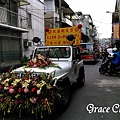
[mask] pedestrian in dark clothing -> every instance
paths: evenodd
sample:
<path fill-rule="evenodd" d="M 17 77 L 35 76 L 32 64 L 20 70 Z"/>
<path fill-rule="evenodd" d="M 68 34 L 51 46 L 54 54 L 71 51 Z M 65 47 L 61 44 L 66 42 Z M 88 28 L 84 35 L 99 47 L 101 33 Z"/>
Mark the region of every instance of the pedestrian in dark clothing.
<path fill-rule="evenodd" d="M 107 59 L 108 59 L 109 52 L 108 54 L 107 49 L 105 49 L 103 53 L 103 58 L 102 62 L 103 62 Z"/>

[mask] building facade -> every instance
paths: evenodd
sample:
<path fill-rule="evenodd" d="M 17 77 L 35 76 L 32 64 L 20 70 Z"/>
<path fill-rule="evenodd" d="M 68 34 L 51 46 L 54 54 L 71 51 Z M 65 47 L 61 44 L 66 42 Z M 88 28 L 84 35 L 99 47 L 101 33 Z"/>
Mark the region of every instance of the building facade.
<path fill-rule="evenodd" d="M 62 27 L 66 27 L 75 26 L 79 24 L 82 24 L 82 41 L 86 42 L 93 41 L 96 36 L 97 36 L 97 32 L 96 29 L 94 29 L 93 21 L 91 15 L 89 14 L 82 14 L 82 12 L 74 12 L 67 3 L 63 0 L 44 0 L 45 4 L 45 27 L 52 28 Z"/>
<path fill-rule="evenodd" d="M 14 66 L 19 64 L 20 63 L 20 59 L 25 55 L 28 57 L 32 54 L 33 48 L 34 50 L 33 39 L 35 37 L 40 38 L 40 40 L 44 43 L 44 1 L 42 0 L 19 0 L 0 0 L 0 70 L 2 70 L 4 68 Z"/>
<path fill-rule="evenodd" d="M 112 14 L 112 35 L 111 38 L 112 36 L 112 41 L 113 41 L 115 45 L 118 49 L 120 52 L 120 0 L 116 0 L 115 8 L 113 13 Z"/>
<path fill-rule="evenodd" d="M 45 44 L 45 27 L 51 28 L 66 27 L 75 26 L 79 24 L 82 24 L 82 40 L 87 40 L 87 41 L 91 40 L 91 38 L 95 36 L 93 28 L 93 22 L 91 16 L 82 14 L 82 16 L 78 14 L 75 13 L 65 1 L 66 0 L 0 0 L 0 70 L 1 70 L 6 67 L 9 67 L 17 65 L 20 63 L 20 59 L 24 56 L 27 56 L 29 59 L 35 47 L 39 45 L 40 46 Z"/>
<path fill-rule="evenodd" d="M 69 6 L 64 0 L 44 0 L 45 6 L 45 27 L 52 28 L 68 27 L 73 26 L 72 20 L 72 16 L 75 14 L 71 8 Z"/>
<path fill-rule="evenodd" d="M 83 13 L 79 11 L 75 13 L 75 16 L 77 17 L 73 17 L 73 22 L 77 25 L 78 24 L 82 24 L 82 29 L 81 27 L 82 31 L 82 35 L 81 42 L 94 42 L 97 35 L 97 31 L 96 27 L 93 23 L 93 22 L 92 18 L 90 14 L 83 14 Z"/>

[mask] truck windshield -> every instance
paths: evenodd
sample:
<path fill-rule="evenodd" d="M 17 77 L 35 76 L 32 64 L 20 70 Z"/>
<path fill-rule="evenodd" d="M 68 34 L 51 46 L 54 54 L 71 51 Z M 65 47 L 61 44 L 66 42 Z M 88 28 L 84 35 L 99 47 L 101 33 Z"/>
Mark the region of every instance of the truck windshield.
<path fill-rule="evenodd" d="M 70 48 L 68 47 L 46 47 L 42 48 L 36 48 L 34 56 L 36 56 L 36 54 L 40 54 L 47 57 L 52 58 L 69 58 L 70 56 Z"/>

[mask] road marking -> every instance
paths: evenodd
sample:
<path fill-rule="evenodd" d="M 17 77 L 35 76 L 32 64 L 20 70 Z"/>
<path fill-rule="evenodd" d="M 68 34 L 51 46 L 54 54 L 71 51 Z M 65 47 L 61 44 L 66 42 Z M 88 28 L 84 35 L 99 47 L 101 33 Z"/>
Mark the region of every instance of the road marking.
<path fill-rule="evenodd" d="M 111 80 L 106 79 L 96 80 L 98 82 L 92 83 L 99 86 L 100 87 L 120 87 L 120 79 L 119 78 L 115 78 L 117 79 Z"/>

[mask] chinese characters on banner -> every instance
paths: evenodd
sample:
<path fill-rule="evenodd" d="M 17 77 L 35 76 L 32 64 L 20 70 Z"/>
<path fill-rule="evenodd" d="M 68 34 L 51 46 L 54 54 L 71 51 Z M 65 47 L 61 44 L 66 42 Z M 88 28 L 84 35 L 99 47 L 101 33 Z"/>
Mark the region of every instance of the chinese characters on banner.
<path fill-rule="evenodd" d="M 81 29 L 78 28 L 78 26 L 74 26 L 74 27 L 58 28 L 48 29 L 50 30 L 46 32 L 46 39 L 45 44 L 46 46 L 50 46 L 65 45 L 71 45 L 71 42 L 66 39 L 66 38 L 69 34 L 73 34 L 75 37 L 76 38 L 75 41 L 74 45 L 80 45 L 81 37 Z"/>
<path fill-rule="evenodd" d="M 120 38 L 120 24 L 118 23 L 114 23 L 112 27 L 113 27 L 113 39 L 115 40 L 119 40 Z"/>

